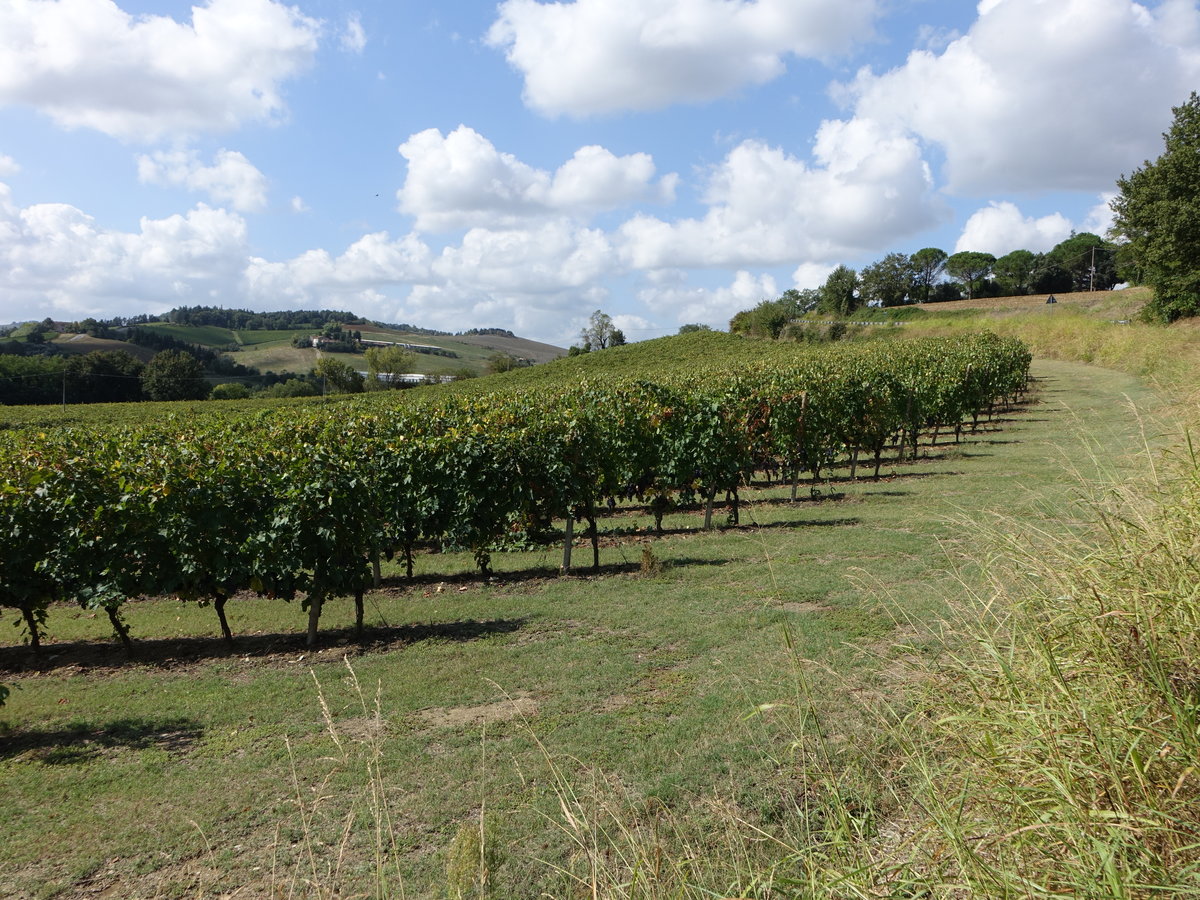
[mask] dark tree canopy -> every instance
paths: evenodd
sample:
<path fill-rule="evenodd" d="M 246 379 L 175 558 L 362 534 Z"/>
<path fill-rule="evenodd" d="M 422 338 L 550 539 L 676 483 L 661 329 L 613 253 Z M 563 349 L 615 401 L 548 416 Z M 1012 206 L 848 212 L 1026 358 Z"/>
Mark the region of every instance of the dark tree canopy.
<path fill-rule="evenodd" d="M 911 262 L 913 273 L 913 296 L 916 302 L 924 303 L 930 301 L 930 295 L 945 269 L 945 264 L 948 256 L 942 249 L 929 247 L 919 250 L 911 256 Z"/>
<path fill-rule="evenodd" d="M 1009 295 L 1021 295 L 1030 293 L 1034 268 L 1038 258 L 1037 254 L 1025 249 L 1017 249 L 997 259 L 993 269 L 993 274 L 1003 293 Z"/>
<path fill-rule="evenodd" d="M 1173 109 L 1175 119 L 1164 137 L 1165 149 L 1156 161 L 1146 163 L 1131 174 L 1118 180 L 1119 194 L 1111 203 L 1114 214 L 1113 234 L 1128 243 L 1131 259 L 1155 295 L 1144 311 L 1148 318 L 1166 322 L 1200 313 L 1200 97 L 1194 91 L 1186 103 Z"/>
<path fill-rule="evenodd" d="M 126 351 L 96 351 L 69 358 L 66 363 L 67 382 L 66 391 L 68 402 L 124 402 L 141 400 L 143 391 L 141 379 L 144 368 L 142 363 Z"/>
<path fill-rule="evenodd" d="M 966 291 L 968 299 L 973 299 L 991 272 L 996 259 L 992 254 L 978 251 L 961 251 L 949 257 L 946 261 L 945 270 L 948 276 L 961 284 Z"/>
<path fill-rule="evenodd" d="M 864 268 L 860 275 L 860 299 L 863 304 L 890 307 L 902 305 L 907 301 L 914 284 L 914 271 L 911 258 L 904 253 L 894 252 L 888 254 L 882 259 Z"/>
<path fill-rule="evenodd" d="M 1098 290 L 1108 290 L 1116 281 L 1115 253 L 1113 245 L 1097 235 L 1087 232 L 1082 232 L 1071 236 L 1054 247 L 1046 256 L 1070 276 L 1070 289 L 1075 291 Z"/>
<path fill-rule="evenodd" d="M 820 290 L 820 299 L 818 308 L 823 312 L 840 316 L 847 316 L 862 303 L 857 295 L 859 281 L 856 271 L 840 264 L 829 276 Z"/>
<path fill-rule="evenodd" d="M 177 350 L 164 350 L 153 357 L 146 365 L 142 373 L 142 388 L 148 399 L 161 401 L 205 399 L 211 387 L 204 378 L 203 367 L 193 355 Z"/>

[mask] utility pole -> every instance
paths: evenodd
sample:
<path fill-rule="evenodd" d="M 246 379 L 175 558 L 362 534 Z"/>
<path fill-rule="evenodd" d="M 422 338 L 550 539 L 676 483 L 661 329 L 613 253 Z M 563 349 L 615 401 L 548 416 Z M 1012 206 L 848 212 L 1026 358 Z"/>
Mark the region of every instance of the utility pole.
<path fill-rule="evenodd" d="M 1091 249 L 1091 263 L 1089 277 L 1089 291 L 1094 291 L 1094 286 L 1096 270 L 1095 261 L 1095 252 L 1096 248 L 1094 245 Z"/>

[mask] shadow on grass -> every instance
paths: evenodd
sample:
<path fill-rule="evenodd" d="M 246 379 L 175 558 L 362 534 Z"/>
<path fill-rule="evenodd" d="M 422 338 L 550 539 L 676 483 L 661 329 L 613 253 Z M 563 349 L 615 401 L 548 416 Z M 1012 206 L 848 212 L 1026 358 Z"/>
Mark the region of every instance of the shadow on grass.
<path fill-rule="evenodd" d="M 86 763 L 105 757 L 114 756 L 121 751 L 155 749 L 176 753 L 184 752 L 201 737 L 203 730 L 199 723 L 190 718 L 124 718 L 102 723 L 75 721 L 59 727 L 14 729 L 6 733 L 0 731 L 0 760 L 24 756 L 47 765 L 66 765 Z"/>
<path fill-rule="evenodd" d="M 365 628 L 362 641 L 354 641 L 352 628 L 322 630 L 317 648 L 306 648 L 304 632 L 237 634 L 232 647 L 218 636 L 198 636 L 163 639 L 133 637 L 134 656 L 129 660 L 116 642 L 78 641 L 46 644 L 40 657 L 34 657 L 27 647 L 0 647 L 0 672 L 15 673 L 35 671 L 46 672 L 63 669 L 115 669 L 134 665 L 171 669 L 230 658 L 243 660 L 283 658 L 294 659 L 297 654 L 315 653 L 323 649 L 377 651 L 398 649 L 406 645 L 428 640 L 465 641 L 518 631 L 528 621 L 524 617 L 483 621 L 467 620 L 423 624 L 383 625 Z"/>

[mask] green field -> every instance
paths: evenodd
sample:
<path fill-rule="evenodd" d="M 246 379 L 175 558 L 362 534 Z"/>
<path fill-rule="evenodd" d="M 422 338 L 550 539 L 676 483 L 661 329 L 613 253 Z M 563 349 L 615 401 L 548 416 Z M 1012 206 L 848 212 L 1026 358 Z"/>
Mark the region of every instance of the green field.
<path fill-rule="evenodd" d="M 212 612 L 169 600 L 143 600 L 128 611 L 142 657 L 125 664 L 102 619 L 68 606 L 52 610 L 46 662 L 33 665 L 19 645 L 0 650 L 5 679 L 16 689 L 0 716 L 0 796 L 22 813 L 0 825 L 0 891 L 13 896 L 84 896 L 110 889 L 128 897 L 207 896 L 240 888 L 245 895 L 373 895 L 382 880 L 386 896 L 470 896 L 482 817 L 490 896 L 579 896 L 580 884 L 627 877 L 638 853 L 656 847 L 689 895 L 739 888 L 754 896 L 789 896 L 751 885 L 752 873 L 796 874 L 824 777 L 879 744 L 869 709 L 903 687 L 903 660 L 936 646 L 938 623 L 983 549 L 962 519 L 998 510 L 1020 522 L 1058 530 L 1077 526 L 1074 465 L 1099 441 L 1114 466 L 1137 444 L 1137 417 L 1118 397 L 1129 396 L 1143 415 L 1157 407 L 1158 397 L 1130 377 L 1077 365 L 1040 363 L 1037 404 L 1020 408 L 974 438 L 885 471 L 884 481 L 833 482 L 825 499 L 791 503 L 784 488 L 750 491 L 743 528 L 702 534 L 698 510 L 668 516 L 666 537 L 648 541 L 651 517 L 632 506 L 604 521 L 602 575 L 554 578 L 561 551 L 550 547 L 496 556 L 494 581 L 481 583 L 467 554 L 420 555 L 414 584 L 385 567 L 385 588 L 368 597 L 368 643 L 360 647 L 339 634 L 323 651 L 305 651 L 295 630 L 299 611 L 277 601 L 236 599 L 229 611 L 241 645 L 231 654 L 215 639 Z M 350 625 L 348 603 L 327 609 L 327 630 Z M 884 791 L 864 780 L 861 803 L 876 804 Z M 609 885 L 604 896 L 659 896 Z M 644 547 L 662 564 L 641 575 Z"/>

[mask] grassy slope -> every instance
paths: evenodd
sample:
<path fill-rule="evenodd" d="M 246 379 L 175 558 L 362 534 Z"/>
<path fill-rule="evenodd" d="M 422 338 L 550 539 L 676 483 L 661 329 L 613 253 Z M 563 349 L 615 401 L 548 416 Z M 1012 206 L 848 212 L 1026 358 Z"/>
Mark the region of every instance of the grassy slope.
<path fill-rule="evenodd" d="M 1000 430 L 900 469 L 885 482 L 836 485 L 842 499 L 791 504 L 777 491 L 758 494 L 747 513 L 754 527 L 714 534 L 679 531 L 652 544 L 666 567 L 658 577 L 635 577 L 642 545 L 629 537 L 651 520 L 635 510 L 614 521 L 604 577 L 552 578 L 557 548 L 505 555 L 493 585 L 473 581 L 471 560 L 454 554 L 421 557 L 422 582 L 410 588 L 400 579 L 368 601 L 369 618 L 383 644 L 366 654 L 342 646 L 309 656 L 299 646 L 300 611 L 277 602 L 244 600 L 230 606 L 235 631 L 259 635 L 232 656 L 215 644 L 212 613 L 164 600 L 143 602 L 129 612 L 136 634 L 195 639 L 173 648 L 172 661 L 123 666 L 115 649 L 102 648 L 85 666 L 70 642 L 105 640 L 106 624 L 67 608 L 54 610 L 46 670 L 8 677 L 18 688 L 0 717 L 0 798 L 23 814 L 0 820 L 0 894 L 77 896 L 117 885 L 122 896 L 191 896 L 242 887 L 252 895 L 297 886 L 318 872 L 323 897 L 335 886 L 367 891 L 376 866 L 371 843 L 373 729 L 340 659 L 348 651 L 370 706 L 378 685 L 383 722 L 378 767 L 391 814 L 396 863 L 410 897 L 440 894 L 448 854 L 466 845 L 483 807 L 493 832 L 495 896 L 576 895 L 550 864 L 581 871 L 587 860 L 572 843 L 571 822 L 607 822 L 601 804 L 616 802 L 624 822 L 660 823 L 667 855 L 691 848 L 694 870 L 719 861 L 725 871 L 690 876 L 719 892 L 738 871 L 765 870 L 797 834 L 805 798 L 823 789 L 806 775 L 813 725 L 797 713 L 795 702 L 824 716 L 825 750 L 835 758 L 873 740 L 855 701 L 896 690 L 891 660 L 926 646 L 958 578 L 943 545 L 976 551 L 975 536 L 953 519 L 991 509 L 1056 529 L 1074 525 L 1070 469 L 1088 459 L 1087 442 L 1100 441 L 1116 459 L 1137 443 L 1137 416 L 1119 397 L 1129 396 L 1142 412 L 1156 407 L 1158 397 L 1131 377 L 1076 365 L 1041 361 L 1042 404 L 1010 417 Z M 744 842 L 740 863 L 720 839 L 738 816 L 784 842 Z M 577 819 L 563 819 L 551 759 L 578 792 Z M 321 683 L 343 749 L 329 737 L 312 677 Z M 5 671 L 21 667 L 25 651 L 7 647 L 0 654 Z M 328 607 L 329 628 L 353 615 L 344 603 Z M 668 518 L 670 529 L 695 529 L 698 513 Z M 788 687 L 797 672 L 808 674 L 810 697 Z M 347 814 L 354 823 L 348 844 L 341 841 Z"/>
<path fill-rule="evenodd" d="M 298 335 L 311 335 L 312 329 L 267 331 L 261 330 L 235 330 L 209 326 L 186 326 L 167 323 L 152 323 L 147 326 L 183 341 L 207 347 L 228 349 L 239 346 L 231 355 L 235 361 L 264 371 L 308 373 L 320 357 L 315 349 L 293 347 L 292 340 Z M 510 338 L 490 335 L 430 336 L 366 325 L 362 329 L 364 338 L 443 347 L 458 354 L 457 359 L 427 354 L 416 354 L 413 371 L 428 374 L 446 374 L 465 368 L 480 374 L 485 373 L 490 355 L 500 352 L 542 363 L 566 354 L 561 348 L 519 337 Z M 153 355 L 153 351 L 122 341 L 101 340 L 79 335 L 60 335 L 54 339 L 64 352 L 81 353 L 93 350 L 126 350 L 144 361 Z M 366 363 L 362 355 L 351 355 L 346 358 L 358 369 L 366 369 Z"/>

